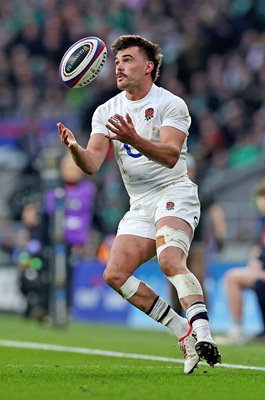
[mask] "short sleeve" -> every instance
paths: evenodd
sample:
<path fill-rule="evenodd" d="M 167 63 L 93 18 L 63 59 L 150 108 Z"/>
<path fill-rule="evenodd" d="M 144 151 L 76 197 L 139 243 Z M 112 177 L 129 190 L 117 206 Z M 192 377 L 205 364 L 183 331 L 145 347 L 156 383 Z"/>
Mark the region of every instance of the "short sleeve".
<path fill-rule="evenodd" d="M 92 135 L 96 133 L 104 134 L 102 135 L 108 134 L 108 131 L 105 125 L 107 121 L 105 116 L 106 114 L 105 110 L 104 105 L 100 105 L 95 111 L 92 117 L 92 128 L 91 135 Z"/>
<path fill-rule="evenodd" d="M 170 126 L 180 130 L 188 136 L 189 132 L 189 128 L 191 124 L 191 119 L 188 108 L 185 102 L 180 97 L 174 96 L 171 100 L 166 103 L 165 104 L 163 109 L 162 122 L 161 126 Z"/>

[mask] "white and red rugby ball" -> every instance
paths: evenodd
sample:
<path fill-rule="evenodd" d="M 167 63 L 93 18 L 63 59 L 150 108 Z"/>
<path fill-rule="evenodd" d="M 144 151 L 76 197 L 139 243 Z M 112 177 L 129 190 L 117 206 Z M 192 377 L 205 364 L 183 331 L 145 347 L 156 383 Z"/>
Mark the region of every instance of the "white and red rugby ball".
<path fill-rule="evenodd" d="M 94 37 L 85 37 L 74 43 L 65 53 L 62 58 L 59 69 L 59 74 L 62 81 L 68 88 L 79 88 L 87 85 L 95 79 L 105 64 L 107 57 L 107 49 L 105 43 L 100 38 Z"/>

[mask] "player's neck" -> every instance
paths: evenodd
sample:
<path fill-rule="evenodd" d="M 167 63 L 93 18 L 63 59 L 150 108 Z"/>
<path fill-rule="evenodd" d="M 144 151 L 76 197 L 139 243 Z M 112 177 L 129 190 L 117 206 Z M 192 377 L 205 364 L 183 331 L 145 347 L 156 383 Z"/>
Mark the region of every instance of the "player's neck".
<path fill-rule="evenodd" d="M 141 87 L 134 88 L 130 90 L 126 90 L 126 96 L 128 100 L 133 101 L 140 100 L 146 96 L 150 91 L 153 84 L 152 80 L 151 82 L 146 83 L 145 85 L 141 85 Z"/>

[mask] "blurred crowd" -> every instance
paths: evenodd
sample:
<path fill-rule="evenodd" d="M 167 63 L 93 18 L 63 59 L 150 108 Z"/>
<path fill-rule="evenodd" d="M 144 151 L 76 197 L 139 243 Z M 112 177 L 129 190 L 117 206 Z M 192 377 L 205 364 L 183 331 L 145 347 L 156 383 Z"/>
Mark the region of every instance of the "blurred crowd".
<path fill-rule="evenodd" d="M 40 201 L 47 178 L 45 174 L 45 154 L 51 150 L 58 149 L 55 159 L 63 156 L 58 138 L 56 123 L 60 120 L 76 132 L 79 142 L 85 146 L 89 134 L 91 117 L 95 107 L 117 92 L 114 76 L 113 59 L 109 51 L 107 63 L 98 77 L 92 84 L 82 89 L 68 89 L 59 81 L 58 68 L 62 57 L 67 48 L 77 40 L 86 36 L 97 36 L 103 39 L 109 48 L 114 39 L 121 34 L 140 34 L 160 44 L 164 55 L 163 65 L 158 83 L 180 96 L 187 102 L 192 116 L 189 143 L 189 149 L 196 161 L 202 186 L 206 175 L 220 171 L 227 167 L 238 168 L 258 162 L 264 152 L 265 142 L 265 96 L 263 88 L 265 83 L 265 0 L 162 0 L 27 0 L 0 0 L 0 182 L 3 189 L 0 198 L 0 223 L 1 261 L 9 260 L 14 244 L 14 236 L 8 220 L 21 222 L 22 210 L 33 200 L 34 204 L 41 208 Z M 94 215 L 91 227 L 97 244 L 114 233 L 118 222 L 126 209 L 128 201 L 110 152 L 104 167 L 93 181 L 96 188 Z M 90 246 L 88 252 L 91 257 L 96 246 Z"/>

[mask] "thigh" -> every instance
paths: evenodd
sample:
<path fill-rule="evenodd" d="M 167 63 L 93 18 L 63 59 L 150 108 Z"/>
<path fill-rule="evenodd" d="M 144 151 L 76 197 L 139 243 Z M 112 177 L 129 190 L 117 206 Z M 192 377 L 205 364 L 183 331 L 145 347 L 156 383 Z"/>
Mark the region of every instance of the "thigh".
<path fill-rule="evenodd" d="M 156 224 L 156 228 L 157 230 L 166 225 L 177 230 L 180 230 L 186 233 L 190 238 L 190 240 L 192 240 L 193 234 L 193 230 L 189 223 L 184 220 L 180 218 L 176 217 L 167 216 L 159 219 Z"/>
<path fill-rule="evenodd" d="M 228 284 L 233 282 L 237 283 L 240 287 L 246 289 L 251 288 L 249 289 L 253 288 L 254 283 L 258 278 L 260 274 L 260 271 L 258 270 L 246 267 L 242 267 L 237 268 L 233 268 L 227 272 L 225 279 Z"/>
<path fill-rule="evenodd" d="M 159 262 L 162 269 L 165 274 L 170 276 L 174 275 L 178 273 L 188 273 L 187 262 L 187 257 L 183 250 L 179 247 L 170 244 L 159 254 Z M 186 233 L 189 237 L 190 243 L 193 235 L 193 230 L 191 226 L 187 222 L 180 218 L 174 217 L 163 217 L 157 221 L 156 226 L 157 230 L 166 225 L 177 230 L 179 230 Z M 156 246 L 160 246 L 158 242 Z"/>
<path fill-rule="evenodd" d="M 111 272 L 124 277 L 126 280 L 128 276 L 132 275 L 139 266 L 150 259 L 155 256 L 156 249 L 155 248 L 155 240 L 134 235 L 124 234 L 126 235 L 118 235 L 114 240 L 110 253 L 109 261 L 108 261 L 106 269 Z"/>
<path fill-rule="evenodd" d="M 156 231 L 154 221 L 152 217 L 151 212 L 145 205 L 139 204 L 138 206 L 129 210 L 124 216 L 120 222 L 118 228 L 117 232 L 117 236 L 124 235 L 128 236 L 133 236 L 147 238 L 155 240 Z"/>
<path fill-rule="evenodd" d="M 171 228 L 185 233 L 190 244 L 193 237 L 194 230 L 199 222 L 200 214 L 200 205 L 196 185 L 189 181 L 190 182 L 184 182 L 168 188 L 163 193 L 157 205 L 155 214 L 156 228 L 157 230 L 166 225 Z M 188 271 L 186 264 L 187 260 L 187 256 L 181 248 L 169 244 L 169 246 L 162 250 L 159 256 L 160 264 L 165 274 L 165 268 L 167 265 L 167 271 L 170 275 L 178 273 L 187 273 Z"/>
<path fill-rule="evenodd" d="M 162 193 L 160 198 L 156 205 L 155 220 L 157 229 L 165 224 L 177 229 L 185 229 L 186 233 L 192 232 L 193 237 L 193 232 L 199 222 L 200 216 L 200 205 L 197 190 L 197 186 L 191 182 L 185 182 L 168 188 Z M 191 229 L 188 228 L 189 225 Z"/>

